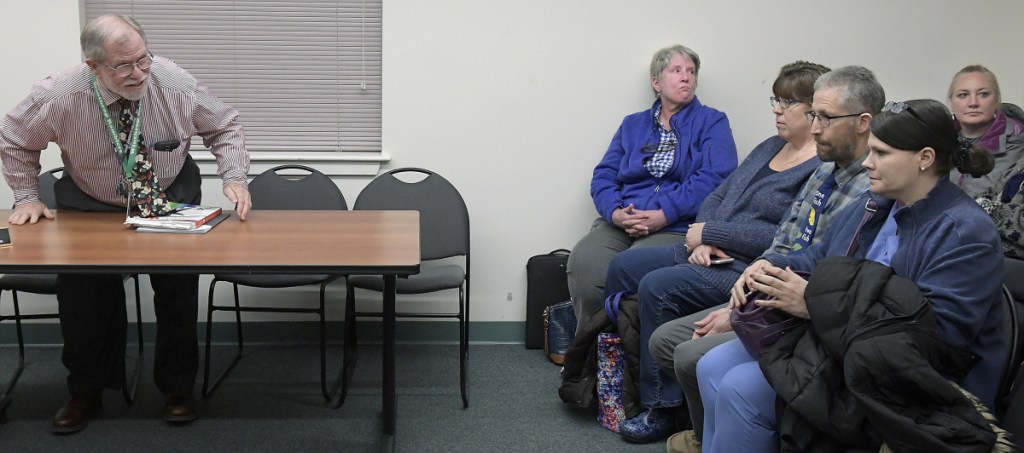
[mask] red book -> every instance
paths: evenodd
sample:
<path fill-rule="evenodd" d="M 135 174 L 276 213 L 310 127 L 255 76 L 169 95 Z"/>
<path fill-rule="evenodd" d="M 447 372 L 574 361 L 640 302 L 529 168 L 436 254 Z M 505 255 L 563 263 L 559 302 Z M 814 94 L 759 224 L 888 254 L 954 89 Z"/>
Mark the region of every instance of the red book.
<path fill-rule="evenodd" d="M 199 206 L 191 205 L 181 205 L 180 209 L 168 215 L 147 218 L 139 217 L 129 217 L 125 222 L 126 225 L 139 227 L 173 229 L 178 230 L 188 230 L 195 229 L 203 225 L 212 220 L 222 213 L 222 209 L 218 207 Z"/>

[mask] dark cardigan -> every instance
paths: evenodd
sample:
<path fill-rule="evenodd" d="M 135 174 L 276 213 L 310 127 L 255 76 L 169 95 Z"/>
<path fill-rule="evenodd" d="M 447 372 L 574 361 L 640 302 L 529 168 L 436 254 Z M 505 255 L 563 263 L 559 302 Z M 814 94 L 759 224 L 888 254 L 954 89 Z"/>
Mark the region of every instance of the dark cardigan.
<path fill-rule="evenodd" d="M 729 177 L 704 200 L 697 217 L 697 222 L 704 222 L 702 243 L 719 247 L 736 260 L 729 265 L 708 267 L 696 266 L 690 267 L 720 290 L 727 293 L 744 269 L 770 246 L 780 223 L 788 213 L 794 200 L 806 181 L 822 162 L 815 156 L 792 168 L 768 175 L 752 183 L 751 179 L 782 149 L 786 142 L 778 136 L 772 136 L 758 145 Z M 676 263 L 681 264 L 687 263 L 688 254 L 683 243 L 676 246 Z"/>

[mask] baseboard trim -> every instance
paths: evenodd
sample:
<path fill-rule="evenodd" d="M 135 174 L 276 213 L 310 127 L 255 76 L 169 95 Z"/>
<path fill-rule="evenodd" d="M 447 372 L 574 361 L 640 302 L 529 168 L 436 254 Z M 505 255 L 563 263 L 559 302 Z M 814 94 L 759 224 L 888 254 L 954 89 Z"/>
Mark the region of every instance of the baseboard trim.
<path fill-rule="evenodd" d="M 319 327 L 315 321 L 265 321 L 261 322 L 243 322 L 243 333 L 246 344 L 288 344 L 317 342 Z M 396 341 L 403 343 L 417 343 L 458 344 L 458 323 L 441 321 L 399 320 L 396 327 Z M 470 326 L 470 343 L 525 343 L 525 322 L 473 322 Z M 54 322 L 24 322 L 22 326 L 26 344 L 63 344 L 62 335 L 58 324 Z M 360 343 L 381 343 L 382 322 L 378 321 L 359 321 L 356 326 Z M 212 338 L 214 344 L 230 344 L 236 342 L 234 322 L 214 322 Z M 18 344 L 14 322 L 6 321 L 0 325 L 0 345 L 6 346 Z M 342 344 L 343 321 L 328 321 L 327 326 L 327 342 Z M 155 340 L 156 328 L 155 322 L 142 323 L 147 344 Z M 206 323 L 201 321 L 197 327 L 198 337 L 202 343 L 205 338 Z M 134 342 L 134 325 L 129 325 L 129 343 Z"/>

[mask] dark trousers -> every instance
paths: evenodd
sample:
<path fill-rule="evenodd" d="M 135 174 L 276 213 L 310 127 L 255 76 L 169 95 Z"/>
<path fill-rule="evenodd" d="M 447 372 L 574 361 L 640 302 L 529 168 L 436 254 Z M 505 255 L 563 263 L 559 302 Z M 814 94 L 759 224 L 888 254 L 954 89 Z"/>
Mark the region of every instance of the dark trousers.
<path fill-rule="evenodd" d="M 123 276 L 118 274 L 59 274 L 57 289 L 61 328 L 64 339 L 63 362 L 69 373 L 67 382 L 71 396 L 87 396 L 99 394 L 104 388 L 119 389 L 124 384 L 127 322 Z M 198 311 L 198 274 L 156 274 L 149 277 L 154 293 L 154 306 L 157 322 L 157 332 L 154 368 L 154 382 L 163 393 L 193 389 L 198 366 L 198 342 L 196 330 Z M 55 186 L 58 207 L 63 210 L 98 211 L 123 211 L 124 208 L 99 202 L 83 192 L 66 172 Z M 201 180 L 197 166 L 189 157 L 177 178 L 165 191 L 171 201 L 199 203 Z M 141 249 L 138 253 L 150 253 Z"/>

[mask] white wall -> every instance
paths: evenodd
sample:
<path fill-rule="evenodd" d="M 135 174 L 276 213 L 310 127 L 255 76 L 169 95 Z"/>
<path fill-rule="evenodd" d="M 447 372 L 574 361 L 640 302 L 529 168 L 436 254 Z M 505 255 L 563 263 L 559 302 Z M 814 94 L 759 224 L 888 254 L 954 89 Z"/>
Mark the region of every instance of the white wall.
<path fill-rule="evenodd" d="M 1004 101 L 1021 103 L 1024 95 L 1024 67 L 1014 44 L 1024 41 L 1019 23 L 1024 3 L 1011 0 L 972 2 L 933 0 L 834 2 L 803 0 L 709 2 L 592 0 L 489 2 L 466 0 L 385 0 L 384 5 L 384 147 L 393 159 L 385 167 L 419 166 L 437 170 L 460 188 L 471 210 L 473 238 L 473 319 L 483 321 L 522 321 L 525 302 L 525 262 L 530 255 L 573 246 L 596 214 L 588 196 L 590 174 L 623 116 L 647 108 L 652 100 L 647 71 L 651 54 L 660 47 L 679 42 L 696 50 L 703 59 L 698 94 L 702 102 L 728 113 L 741 155 L 774 131 L 767 99 L 779 66 L 800 58 L 835 67 L 857 63 L 875 70 L 890 99 L 943 98 L 953 72 L 969 63 L 984 63 L 1001 77 Z M 26 95 L 32 81 L 80 61 L 77 43 L 79 24 L 78 0 L 1 0 L 0 39 L 5 70 L 0 73 L 0 112 L 9 110 Z M 0 207 L 11 204 L 10 189 L 0 184 Z M 44 168 L 60 165 L 55 152 L 47 153 Z M 223 196 L 207 188 L 207 198 Z M 343 186 L 351 200 L 357 193 Z"/>

